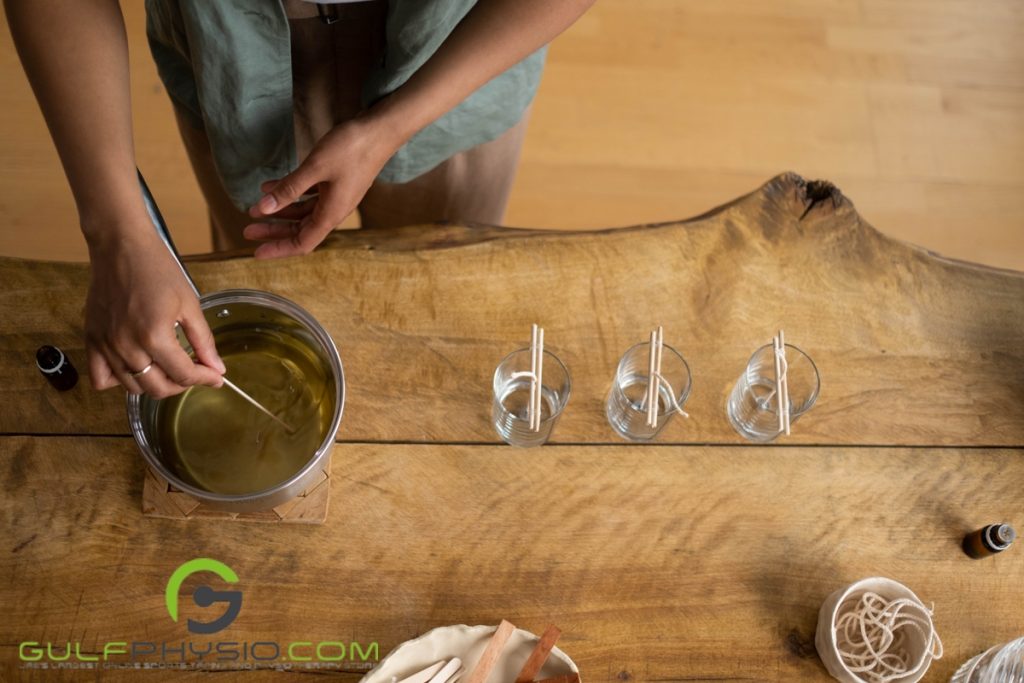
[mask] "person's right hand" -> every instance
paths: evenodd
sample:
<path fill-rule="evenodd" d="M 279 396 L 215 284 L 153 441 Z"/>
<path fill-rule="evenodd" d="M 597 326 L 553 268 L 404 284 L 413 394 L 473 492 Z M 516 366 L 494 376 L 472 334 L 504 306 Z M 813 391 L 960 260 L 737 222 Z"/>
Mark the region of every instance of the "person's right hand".
<path fill-rule="evenodd" d="M 155 398 L 163 398 L 179 393 L 196 384 L 220 387 L 225 367 L 216 350 L 212 333 L 202 314 L 198 300 L 165 245 L 148 225 L 136 235 L 113 240 L 101 246 L 90 245 L 91 277 L 85 312 L 86 341 L 91 382 L 95 389 L 103 390 L 120 384 L 133 394 L 145 393 Z M 175 331 L 175 322 L 180 323 L 195 352 L 195 363 L 179 344 Z M 151 369 L 139 376 L 131 376 L 151 364 Z"/>

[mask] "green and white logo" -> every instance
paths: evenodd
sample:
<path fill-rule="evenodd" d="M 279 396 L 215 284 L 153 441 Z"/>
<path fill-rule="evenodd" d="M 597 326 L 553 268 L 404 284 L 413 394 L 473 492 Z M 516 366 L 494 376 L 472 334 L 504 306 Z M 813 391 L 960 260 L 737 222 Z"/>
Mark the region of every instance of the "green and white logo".
<path fill-rule="evenodd" d="M 190 637 L 172 641 L 108 640 L 83 646 L 81 641 L 49 641 L 27 640 L 18 643 L 19 658 L 26 669 L 70 669 L 195 670 L 199 671 L 250 670 L 254 669 L 348 671 L 357 668 L 370 669 L 380 659 L 378 642 L 343 641 L 339 639 L 275 640 L 223 640 Z M 184 584 L 194 574 L 206 573 L 214 587 L 204 583 L 192 589 L 191 598 L 195 605 L 216 618 L 203 620 L 186 619 L 189 634 L 209 635 L 224 631 L 238 618 L 242 604 L 242 590 L 218 590 L 219 584 L 239 584 L 239 577 L 233 569 L 220 561 L 209 558 L 196 558 L 183 563 L 173 571 L 165 587 L 165 607 L 172 620 L 178 624 L 182 616 L 180 593 Z M 186 605 L 186 613 L 198 612 Z"/>
<path fill-rule="evenodd" d="M 242 602 L 242 592 L 238 590 L 217 591 L 206 585 L 200 585 L 192 592 L 192 599 L 199 607 L 209 607 L 215 603 L 227 603 L 227 608 L 222 615 L 212 621 L 207 622 L 188 619 L 187 626 L 189 633 L 212 634 L 227 628 L 237 617 L 240 611 Z M 165 589 L 165 600 L 168 613 L 176 623 L 179 618 L 179 592 L 182 584 L 190 575 L 200 572 L 211 572 L 227 583 L 237 583 L 239 579 L 236 573 L 226 564 L 210 558 L 197 558 L 181 564 L 172 574 Z"/>

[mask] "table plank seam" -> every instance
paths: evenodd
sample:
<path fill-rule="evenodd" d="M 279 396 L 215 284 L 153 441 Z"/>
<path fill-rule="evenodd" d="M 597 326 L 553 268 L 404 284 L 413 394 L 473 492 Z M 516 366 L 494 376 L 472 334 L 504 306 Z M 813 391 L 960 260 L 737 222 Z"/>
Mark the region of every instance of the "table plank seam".
<path fill-rule="evenodd" d="M 965 450 L 999 450 L 1012 451 L 1024 449 L 1024 444 L 926 444 L 876 443 L 858 444 L 825 442 L 805 443 L 794 443 L 774 442 L 768 443 L 730 442 L 666 441 L 662 442 L 632 443 L 624 441 L 588 442 L 550 441 L 546 446 L 579 448 L 584 447 L 606 448 L 631 447 L 656 448 L 696 447 L 702 448 L 793 449 L 808 449 L 831 448 L 854 449 Z M 505 447 L 502 441 L 464 441 L 370 440 L 351 440 L 335 439 L 335 445 L 407 446 Z M 102 433 L 56 433 L 0 432 L 0 438 L 104 438 L 132 440 L 132 434 Z"/>

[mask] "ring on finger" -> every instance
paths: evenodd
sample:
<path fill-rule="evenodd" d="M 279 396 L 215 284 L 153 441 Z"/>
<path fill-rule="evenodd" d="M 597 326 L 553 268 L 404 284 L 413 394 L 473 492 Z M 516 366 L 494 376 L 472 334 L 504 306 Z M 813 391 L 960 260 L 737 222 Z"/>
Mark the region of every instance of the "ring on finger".
<path fill-rule="evenodd" d="M 149 372 L 153 367 L 155 363 L 151 362 L 139 371 L 130 371 L 129 375 L 133 378 L 137 378 L 142 376 Z"/>

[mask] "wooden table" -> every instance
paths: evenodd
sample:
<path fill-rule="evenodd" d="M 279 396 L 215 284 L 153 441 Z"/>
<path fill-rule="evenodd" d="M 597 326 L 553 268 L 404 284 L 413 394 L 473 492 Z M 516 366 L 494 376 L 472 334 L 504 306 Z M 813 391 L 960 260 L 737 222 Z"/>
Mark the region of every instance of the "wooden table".
<path fill-rule="evenodd" d="M 1024 548 L 974 562 L 958 549 L 963 533 L 995 520 L 1024 525 L 1024 275 L 945 259 L 875 232 L 833 187 L 786 174 L 737 201 L 687 222 L 578 233 L 444 226 L 335 234 L 324 249 L 304 258 L 272 262 L 204 257 L 189 266 L 203 291 L 245 286 L 278 292 L 312 311 L 338 342 L 348 379 L 348 400 L 333 456 L 330 514 L 324 526 L 152 519 L 139 511 L 144 468 L 127 428 L 122 394 L 91 391 L 86 378 L 66 395 L 51 390 L 33 366 L 34 349 L 46 342 L 65 348 L 84 375 L 82 314 L 88 266 L 0 258 L 0 520 L 5 545 L 0 556 L 0 678 L 96 678 L 96 672 L 46 672 L 18 668 L 19 642 L 81 642 L 82 652 L 97 652 L 110 640 L 180 641 L 189 637 L 164 608 L 164 587 L 173 568 L 197 556 L 216 557 L 238 572 L 245 606 L 222 640 L 379 642 L 380 653 L 439 624 L 512 622 L 536 632 L 553 622 L 566 632 L 560 642 L 589 681 L 829 680 L 812 644 L 818 608 L 829 592 L 866 575 L 892 576 L 935 605 L 935 621 L 947 651 L 924 680 L 945 681 L 961 662 L 984 648 L 1024 634 Z M 823 376 L 820 400 L 788 437 L 766 447 L 746 444 L 731 430 L 724 413 L 725 397 L 752 352 L 780 327 L 815 359 Z M 688 360 L 695 375 L 688 420 L 676 419 L 653 445 L 626 445 L 606 425 L 602 405 L 618 357 L 659 323 Z M 573 396 L 550 446 L 520 451 L 500 444 L 489 423 L 490 375 L 502 355 L 525 344 L 531 322 L 539 322 L 573 376 Z M 160 674 L 100 669 L 102 680 L 156 680 Z M 300 673 L 263 672 L 268 681 L 300 680 Z M 363 672 L 353 664 L 341 677 L 353 681 Z M 181 677 L 209 681 L 208 672 Z"/>

